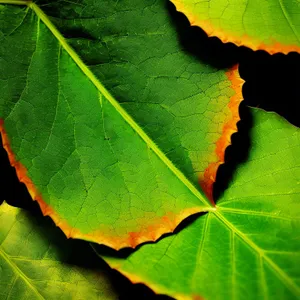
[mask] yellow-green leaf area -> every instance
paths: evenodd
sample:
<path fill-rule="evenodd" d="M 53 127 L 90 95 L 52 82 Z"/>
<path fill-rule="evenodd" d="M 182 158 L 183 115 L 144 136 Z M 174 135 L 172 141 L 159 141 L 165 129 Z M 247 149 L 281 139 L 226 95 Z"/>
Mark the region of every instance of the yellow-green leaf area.
<path fill-rule="evenodd" d="M 280 52 L 287 53 L 291 51 L 295 51 L 300 52 L 300 3 L 296 0 L 276 0 L 266 1 L 244 0 L 214 0 L 210 1 L 196 0 L 172 0 L 179 11 L 184 13 L 189 19 L 191 24 L 199 26 L 210 36 L 216 36 L 225 42 L 232 42 L 238 45 L 243 45 L 251 48 L 255 50 L 261 49 L 273 53 Z"/>
<path fill-rule="evenodd" d="M 81 256 L 84 253 L 94 254 L 82 251 L 89 248 L 82 247 L 75 241 L 69 241 L 47 220 L 21 209 L 10 206 L 4 202 L 0 207 L 0 295 L 0 299 L 54 299 L 81 299 L 116 300 L 118 297 L 105 274 L 103 266 L 97 262 L 94 262 L 93 267 L 85 268 L 74 264 L 74 259 L 78 263 L 84 261 Z M 75 256 L 74 246 L 78 250 L 82 249 L 81 254 Z"/>

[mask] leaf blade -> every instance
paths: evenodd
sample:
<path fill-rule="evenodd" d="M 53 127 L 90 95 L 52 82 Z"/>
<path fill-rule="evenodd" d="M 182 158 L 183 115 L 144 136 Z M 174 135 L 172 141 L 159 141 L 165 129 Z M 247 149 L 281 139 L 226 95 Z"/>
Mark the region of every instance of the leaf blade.
<path fill-rule="evenodd" d="M 168 208 L 171 205 L 165 204 L 165 207 L 159 212 L 159 218 L 157 218 L 154 215 L 152 212 L 157 210 L 157 208 L 161 204 L 157 203 L 157 199 L 155 199 L 154 207 L 148 206 L 151 214 L 149 215 L 146 214 L 147 212 L 142 217 L 140 217 L 144 209 L 143 205 L 145 204 L 140 201 L 138 202 L 134 199 L 136 207 L 128 207 L 127 205 L 125 210 L 128 210 L 130 212 L 134 210 L 133 214 L 138 216 L 138 222 L 143 224 L 136 228 L 133 223 L 135 222 L 134 219 L 137 219 L 129 216 L 123 213 L 122 219 L 126 219 L 125 224 L 124 222 L 115 222 L 118 209 L 117 209 L 115 211 L 107 207 L 113 203 L 113 206 L 116 200 L 110 200 L 108 205 L 103 207 L 103 212 L 97 212 L 100 217 L 93 219 L 86 211 L 86 206 L 83 206 L 83 210 L 80 204 L 85 203 L 84 191 L 88 190 L 88 194 L 90 195 L 89 189 L 86 188 L 89 184 L 86 185 L 84 181 L 85 176 L 84 173 L 86 173 L 84 169 L 83 172 L 80 167 L 80 156 L 84 156 L 81 154 L 78 156 L 75 151 L 75 154 L 73 152 L 67 152 L 71 145 L 77 141 L 70 141 L 70 136 L 76 135 L 76 131 L 82 135 L 82 128 L 78 127 L 76 128 L 71 123 L 64 123 L 63 127 L 65 131 L 68 131 L 68 134 L 60 136 L 62 134 L 58 133 L 57 128 L 55 128 L 56 132 L 52 132 L 55 122 L 58 104 L 57 104 L 58 101 L 47 104 L 49 107 L 46 108 L 49 109 L 49 115 L 52 114 L 51 120 L 46 121 L 52 123 L 51 128 L 46 128 L 44 129 L 49 135 L 49 139 L 45 142 L 43 141 L 45 134 L 43 136 L 39 136 L 39 139 L 43 141 L 44 144 L 44 148 L 53 147 L 53 142 L 56 138 L 62 146 L 60 145 L 63 155 L 68 157 L 66 161 L 67 165 L 63 171 L 70 176 L 70 170 L 71 167 L 73 170 L 79 169 L 81 172 L 77 172 L 74 176 L 78 177 L 76 185 L 74 182 L 68 181 L 69 189 L 73 188 L 80 195 L 76 198 L 77 204 L 70 209 L 68 208 L 71 202 L 71 200 L 63 202 L 62 200 L 46 199 L 40 197 L 40 193 L 45 196 L 49 196 L 48 185 L 51 192 L 56 189 L 56 198 L 60 199 L 64 189 L 61 182 L 65 180 L 64 178 L 57 175 L 51 164 L 58 163 L 55 159 L 58 159 L 62 160 L 62 157 L 59 157 L 62 154 L 57 152 L 58 146 L 57 145 L 54 146 L 54 151 L 51 149 L 51 160 L 47 157 L 43 148 L 41 151 L 43 155 L 40 155 L 39 151 L 36 150 L 32 150 L 32 146 L 26 148 L 26 151 L 17 153 L 21 145 L 25 142 L 8 141 L 8 138 L 6 138 L 6 148 L 9 149 L 9 142 L 15 142 L 14 145 L 11 145 L 12 150 L 14 148 L 14 151 L 9 151 L 12 164 L 16 164 L 19 159 L 17 156 L 14 159 L 13 152 L 22 158 L 22 163 L 27 167 L 30 166 L 34 173 L 29 174 L 29 177 L 34 179 L 35 185 L 39 186 L 39 190 L 37 190 L 31 180 L 28 178 L 25 180 L 33 198 L 39 198 L 39 202 L 45 214 L 50 214 L 53 217 L 56 223 L 60 225 L 68 236 L 83 238 L 101 243 L 102 242 L 116 248 L 128 246 L 136 246 L 139 243 L 146 241 L 157 239 L 162 233 L 173 231 L 178 223 L 190 214 L 205 210 L 214 209 L 209 207 L 209 205 L 199 207 L 199 202 L 191 196 L 188 196 L 191 200 L 190 206 L 186 208 L 186 199 L 181 199 L 187 196 L 184 196 L 185 192 L 181 189 L 175 188 L 178 185 L 173 183 L 174 181 L 171 182 L 171 185 L 169 181 L 168 186 L 171 186 L 174 191 L 168 193 L 171 194 L 171 198 L 174 198 L 169 202 L 174 201 L 175 203 L 175 212 L 171 213 Z M 75 98 L 77 102 L 80 103 L 80 101 L 78 97 L 79 94 L 82 99 L 85 99 L 85 97 L 92 95 L 93 98 L 98 98 L 98 93 L 96 97 L 95 91 L 91 92 L 93 90 L 84 86 L 88 84 L 83 81 L 70 61 L 67 63 L 67 58 L 65 57 L 65 52 L 62 50 L 51 40 L 51 47 L 45 47 L 45 43 L 44 48 L 50 48 L 52 47 L 58 51 L 58 55 L 62 56 L 59 61 L 62 62 L 63 66 L 60 67 L 69 74 L 68 68 L 72 69 L 72 72 L 77 72 L 75 78 L 86 90 L 85 96 L 81 90 L 77 88 L 76 91 L 72 91 L 72 94 L 67 101 L 65 101 L 64 94 L 68 94 L 64 89 L 63 93 L 57 92 L 54 86 L 54 91 L 50 92 L 55 95 L 57 94 L 57 99 L 61 98 L 60 102 L 72 102 Z M 229 110 L 226 107 L 228 96 L 232 96 L 234 94 L 233 90 L 228 88 L 228 84 L 230 83 L 224 71 L 215 71 L 214 69 L 213 72 L 216 72 L 210 75 L 209 78 L 216 85 L 211 87 L 216 90 L 219 84 L 222 92 L 220 98 L 223 98 L 220 100 L 221 105 L 218 107 L 218 113 L 220 109 L 220 113 L 224 119 L 223 112 Z M 9 124 L 7 122 L 5 123 L 6 131 L 10 127 L 10 133 L 8 133 L 9 136 L 18 136 L 20 131 L 24 137 L 29 136 L 29 139 L 36 139 L 36 136 L 31 136 L 32 132 L 38 130 L 35 128 L 33 131 L 32 128 L 25 129 L 24 123 L 23 126 L 14 127 L 15 121 L 10 117 Z M 14 117 L 16 120 L 22 119 L 22 115 L 26 116 L 27 119 L 25 123 L 38 121 L 38 126 L 44 128 L 45 126 L 41 119 L 34 120 L 27 114 L 30 111 L 28 107 L 21 108 L 25 111 L 27 111 L 24 115 L 21 109 L 18 110 Z M 143 151 L 149 162 L 150 173 L 153 175 L 151 179 L 155 183 L 156 175 L 152 173 L 155 173 L 155 169 L 158 169 L 160 173 L 166 172 L 161 169 L 158 162 L 152 163 L 153 158 L 150 159 L 148 150 L 146 152 L 145 149 Z M 103 226 L 99 233 L 97 230 L 97 222 L 99 222 L 99 219 L 104 219 L 106 220 L 111 217 L 108 215 L 113 214 L 114 218 L 113 220 L 109 219 L 109 222 L 112 223 L 115 222 L 115 225 L 106 229 L 106 234 L 103 234 Z M 217 124 L 213 129 L 210 128 L 208 131 L 203 130 L 202 135 L 212 135 L 214 140 L 215 136 L 219 137 L 219 132 L 216 134 L 216 127 L 218 127 L 217 132 L 223 126 L 218 119 Z M 46 36 L 42 23 L 37 22 L 37 29 L 31 31 L 31 35 L 34 31 L 38 37 L 42 36 L 43 39 L 51 39 Z M 40 105 L 38 102 L 39 99 L 32 100 L 36 97 L 32 91 L 29 98 L 25 85 L 25 94 L 27 98 L 23 102 L 36 106 Z M 211 138 L 209 144 L 203 143 L 205 152 L 208 152 L 207 156 L 210 158 L 204 160 L 203 165 L 206 164 L 207 160 L 210 160 L 213 155 L 215 160 L 215 154 L 211 154 L 212 143 Z M 33 160 L 35 165 L 44 166 L 47 166 L 49 174 L 43 173 L 41 177 L 41 171 L 35 170 L 32 166 L 31 160 Z M 194 178 L 192 181 L 190 175 L 186 181 L 186 184 L 198 195 L 201 194 L 194 186 L 195 183 Z M 86 108 L 80 107 L 77 104 L 75 116 L 77 118 L 78 115 L 82 114 L 81 110 L 88 114 L 90 113 Z M 107 142 L 106 144 L 111 144 L 105 133 L 104 118 L 102 113 L 102 121 L 101 127 L 104 133 L 101 133 Z M 45 52 L 45 57 L 41 57 L 39 58 L 42 62 L 53 59 L 49 53 Z M 76 210 L 78 213 L 84 212 L 85 214 L 82 213 L 81 218 L 75 219 L 74 215 L 71 215 L 72 210 Z M 193 154 L 198 166 L 198 153 L 204 152 L 202 148 L 193 151 L 197 153 Z M 20 167 L 20 164 L 18 165 L 21 171 L 19 172 L 19 178 L 23 179 L 25 174 L 24 168 Z M 192 134 L 191 128 L 187 122 L 184 124 L 184 128 L 189 134 Z M 47 80 L 44 80 L 43 84 L 38 82 L 41 91 L 47 87 Z M 52 76 L 52 79 L 49 72 L 47 76 L 41 76 L 46 78 L 48 76 L 56 85 L 57 78 Z M 68 106 L 70 105 L 68 103 L 64 104 L 66 108 L 65 110 L 72 116 L 72 111 Z M 116 239 L 110 238 L 112 232 L 116 229 L 118 231 Z M 59 108 L 60 119 L 66 118 L 66 114 L 63 115 L 62 108 Z M 166 200 L 170 195 L 167 196 L 166 193 L 160 193 L 159 198 L 165 198 Z M 95 230 L 90 230 L 91 228 L 87 228 L 84 224 L 89 222 L 93 224 L 90 227 L 93 227 Z M 67 193 L 64 196 L 65 199 L 74 199 L 70 196 L 70 192 Z M 117 147 L 118 151 L 114 151 L 115 152 L 113 155 L 116 157 L 116 152 L 118 156 L 121 148 L 120 146 Z M 117 170 L 115 172 L 118 174 L 120 179 L 123 175 L 119 173 L 125 173 Z M 90 74 L 87 67 L 83 66 L 83 71 Z M 28 156 L 25 152 L 29 153 L 35 151 L 34 156 Z M 62 210 L 57 214 L 54 213 L 57 212 L 58 206 L 62 207 Z M 9 110 L 5 105 L 2 105 L 4 113 L 5 111 Z M 191 59 L 184 63 L 187 66 L 191 64 Z M 54 65 L 58 65 L 58 60 L 55 56 Z M 168 180 L 165 180 L 167 175 L 162 175 L 164 182 L 168 182 Z M 127 145 L 134 144 L 132 141 L 126 141 Z M 80 224 L 81 228 L 80 230 L 77 230 L 76 225 Z M 121 136 L 121 134 L 116 134 L 116 132 L 110 132 L 116 136 Z M 191 138 L 185 140 L 191 145 Z M 164 185 L 163 190 L 166 190 L 170 191 L 170 188 L 165 187 Z M 130 161 L 132 158 L 123 159 L 123 161 Z M 86 132 L 84 135 L 89 136 L 91 132 Z M 93 80 L 98 82 L 98 79 L 96 77 L 93 77 Z M 145 193 L 145 190 L 147 191 L 147 185 L 142 190 Z M 126 189 L 126 184 L 123 184 L 122 189 Z M 54 208 L 48 204 L 54 203 L 55 207 Z M 92 177 L 96 177 L 97 175 L 94 171 Z M 88 183 L 92 182 L 91 178 L 88 178 Z M 161 179 L 156 184 L 161 185 Z M 149 200 L 149 194 L 146 197 L 142 197 Z M 63 39 L 61 35 L 58 36 L 58 39 Z M 74 57 L 73 50 L 69 50 Z M 193 68 L 197 62 L 193 61 Z M 121 202 L 128 202 L 128 198 Z M 112 160 L 110 166 L 113 166 L 114 163 Z M 95 169 L 94 166 L 90 166 L 90 169 Z M 119 125 L 115 127 L 126 127 L 122 125 L 122 126 Z M 38 49 L 38 53 L 41 52 L 41 48 Z M 50 117 L 42 115 L 46 119 Z M 86 145 L 92 149 L 92 145 Z M 53 111 L 52 104 L 56 109 Z M 86 199 L 91 202 L 90 197 Z M 46 180 L 51 180 L 51 184 Z M 106 145 L 106 147 L 111 148 L 109 145 Z M 65 162 L 60 163 L 64 166 Z M 164 15 L 163 20 L 167 18 Z M 53 30 L 56 35 L 57 33 L 54 29 Z M 120 109 L 123 111 L 123 108 L 120 106 Z M 117 102 L 114 103 L 119 107 Z M 107 111 L 110 109 L 106 106 Z M 99 108 L 96 108 L 94 110 L 97 111 Z M 89 77 L 94 75 L 90 75 L 85 77 Z M 27 142 L 27 138 L 23 138 Z M 185 163 L 181 163 L 181 165 L 185 165 Z M 203 196 L 198 196 L 203 199 Z M 223 104 L 225 107 L 223 111 Z M 87 125 L 89 122 L 85 121 Z M 175 166 L 173 169 L 177 170 Z M 228 119 L 227 113 L 225 114 Z M 78 55 L 76 59 L 79 59 Z M 224 89 L 224 95 L 222 94 Z M 8 99 L 8 102 L 12 100 Z M 97 105 L 99 105 L 99 99 Z M 208 115 L 211 115 L 210 111 Z M 184 174 L 182 178 L 185 178 Z M 182 181 L 179 177 L 179 181 Z M 61 212 L 63 210 L 64 215 Z M 107 211 L 111 212 L 107 214 Z M 70 222 L 70 219 L 74 220 Z M 120 234 L 122 238 L 119 238 Z M 109 114 L 113 113 L 110 111 Z M 53 155 L 57 156 L 54 158 Z M 94 201 L 92 204 L 95 205 Z M 46 59 L 46 54 L 48 58 Z M 66 84 L 66 86 L 71 84 Z M 54 100 L 49 101 L 49 103 Z M 230 112 L 229 112 L 229 117 L 230 117 Z M 94 125 L 88 127 L 93 127 Z M 4 134 L 4 129 L 2 128 Z M 164 161 L 169 161 L 168 159 Z M 52 178 L 54 173 L 54 178 Z M 43 176 L 48 178 L 43 178 Z M 141 176 L 136 176 L 136 178 Z M 41 185 L 43 190 L 41 190 Z M 164 211 L 162 216 L 162 211 Z M 154 222 L 153 219 L 156 218 Z M 68 81 L 71 82 L 71 79 Z M 163 151 L 166 153 L 166 150 Z M 92 157 L 92 154 L 89 159 Z M 96 159 L 93 160 L 96 162 Z M 88 219 L 88 222 L 85 220 Z"/>
<path fill-rule="evenodd" d="M 68 41 L 84 60 L 97 77 L 101 79 L 109 91 L 155 141 L 172 162 L 179 167 L 191 182 L 197 186 L 201 182 L 206 182 L 202 186 L 211 199 L 211 187 L 213 180 L 208 180 L 209 174 L 214 178 L 218 164 L 222 162 L 225 149 L 230 143 L 230 134 L 236 130 L 235 124 L 238 120 L 238 106 L 242 99 L 241 88 L 243 81 L 239 76 L 237 66 L 227 70 L 216 69 L 190 55 L 186 54 L 182 44 L 175 38 L 177 33 L 174 29 L 179 26 L 183 36 L 189 35 L 189 27 L 184 28 L 176 22 L 176 15 L 164 1 L 118 3 L 113 7 L 109 1 L 94 6 L 87 0 L 76 5 L 67 3 L 63 6 L 52 4 L 44 8 L 55 18 L 51 19 L 64 35 L 73 37 Z M 210 164 L 214 165 L 209 172 L 208 176 L 204 174 Z M 148 23 L 155 18 L 155 24 Z M 192 139 L 201 141 L 196 144 Z M 169 137 L 164 141 L 164 135 Z M 138 10 L 142 14 L 135 14 Z"/>
<path fill-rule="evenodd" d="M 135 246 L 144 241 L 156 239 L 163 233 L 174 230 L 178 223 L 188 215 L 203 209 L 210 209 L 208 203 L 200 205 L 199 201 L 205 201 L 200 192 L 188 182 L 182 174 L 164 155 L 152 141 L 152 145 L 145 145 L 131 133 L 131 129 L 122 130 L 126 128 L 125 121 L 119 114 L 121 107 L 117 113 L 109 107 L 110 103 L 102 94 L 102 101 L 99 102 L 97 89 L 92 86 L 90 82 L 90 73 L 84 78 L 77 69 L 77 65 L 71 61 L 68 55 L 71 50 L 67 47 L 66 53 L 60 48 L 44 26 L 39 20 L 35 23 L 36 29 L 36 45 L 28 67 L 29 78 L 21 95 L 21 101 L 17 100 L 20 104 L 14 105 L 12 110 L 8 114 L 5 125 L 8 132 L 10 128 L 14 128 L 15 118 L 20 118 L 24 115 L 22 111 L 27 109 L 26 119 L 21 129 L 26 136 L 26 130 L 33 133 L 31 126 L 36 122 L 34 118 L 36 114 L 34 110 L 28 111 L 27 104 L 32 103 L 34 108 L 39 106 L 39 95 L 36 94 L 33 83 L 42 90 L 47 87 L 49 96 L 48 100 L 55 101 L 52 108 L 47 113 L 52 115 L 49 138 L 45 141 L 45 136 L 42 132 L 38 138 L 44 143 L 40 146 L 35 144 L 36 149 L 32 159 L 35 164 L 42 164 L 41 159 L 48 163 L 44 166 L 51 170 L 50 160 L 46 157 L 47 150 L 51 145 L 51 139 L 56 139 L 56 133 L 59 129 L 57 123 L 62 122 L 66 115 L 62 110 L 62 105 L 69 111 L 72 121 L 66 119 L 64 129 L 67 132 L 64 137 L 65 141 L 60 137 L 59 140 L 61 144 L 66 146 L 65 151 L 71 146 L 65 143 L 74 135 L 74 144 L 77 148 L 77 135 L 84 148 L 79 156 L 75 147 L 75 152 L 69 152 L 69 156 L 66 161 L 60 161 L 64 172 L 68 173 L 68 168 L 75 168 L 71 165 L 78 166 L 79 170 L 76 175 L 78 177 L 77 182 L 77 201 L 71 210 L 67 208 L 71 203 L 59 201 L 55 202 L 50 198 L 46 204 L 41 195 L 41 194 L 48 195 L 52 192 L 47 189 L 48 180 L 53 180 L 60 189 L 53 192 L 59 200 L 63 187 L 60 175 L 53 175 L 53 169 L 46 178 L 42 178 L 32 165 L 28 176 L 40 180 L 38 191 L 32 182 L 26 175 L 26 169 L 17 163 L 18 159 L 14 157 L 12 151 L 9 151 L 12 163 L 19 168 L 19 177 L 26 182 L 33 197 L 38 199 L 44 213 L 50 215 L 65 232 L 68 236 L 84 238 L 94 241 L 103 242 L 113 247 L 118 248 L 128 246 Z M 83 141 L 83 135 L 88 136 L 84 133 L 81 133 L 81 128 L 74 123 L 78 122 L 72 116 L 75 110 L 75 115 L 82 114 L 83 108 L 79 96 L 84 98 L 89 95 L 93 96 L 95 105 L 97 105 L 96 111 L 99 110 L 99 105 L 105 109 L 111 120 L 109 126 L 115 125 L 115 131 L 110 130 L 112 135 L 116 136 L 114 148 L 121 149 L 121 144 L 123 140 L 124 145 L 132 145 L 141 151 L 135 160 L 141 165 L 148 160 L 147 164 L 143 166 L 144 170 L 143 177 L 148 176 L 148 182 L 152 181 L 156 186 L 152 192 L 152 187 L 146 187 L 135 200 L 135 189 L 141 189 L 141 187 L 135 187 L 135 184 L 128 183 L 132 175 L 127 173 L 120 168 L 119 174 L 125 178 L 127 182 L 122 183 L 117 192 L 130 187 L 132 195 L 129 202 L 126 195 L 123 198 L 124 205 L 130 205 L 130 201 L 134 201 L 138 211 L 133 212 L 134 206 L 128 207 L 130 213 L 137 215 L 137 218 L 131 217 L 128 222 L 127 210 L 123 211 L 123 215 L 118 219 L 118 211 L 112 212 L 116 217 L 112 218 L 104 211 L 110 209 L 110 203 L 103 207 L 103 212 L 99 212 L 96 220 L 88 217 L 84 207 L 84 191 L 93 188 L 95 180 L 101 180 L 101 178 L 94 178 L 84 174 L 85 170 L 80 167 L 80 159 L 86 152 L 86 147 L 94 147 Z M 37 74 L 42 72 L 41 68 L 36 64 L 38 63 L 46 68 L 48 60 L 56 60 L 53 69 L 52 80 L 57 81 L 56 85 L 47 86 L 47 77 L 43 81 L 37 82 L 34 70 L 35 69 Z M 169 208 L 161 202 L 160 203 L 154 198 L 155 192 L 158 198 L 163 199 L 174 196 L 177 201 L 175 209 L 178 213 L 169 212 Z M 111 160 L 112 156 L 118 157 L 114 151 L 104 138 L 104 142 L 99 147 L 109 149 L 110 154 L 108 164 L 115 168 L 114 165 L 118 164 L 119 159 Z M 143 202 L 137 203 L 144 193 L 146 199 L 152 199 L 157 203 L 151 207 L 148 205 L 149 214 L 143 212 Z M 100 232 L 91 229 L 98 227 L 99 213 L 104 222 L 105 219 L 111 224 L 106 230 L 103 224 Z M 124 162 L 132 160 L 131 156 L 134 152 L 127 151 L 123 156 L 122 168 L 124 169 Z M 82 92 L 77 88 L 70 90 L 70 83 L 75 79 L 81 84 Z M 96 162 L 92 156 L 86 156 L 85 164 L 89 164 L 92 169 L 92 164 Z M 155 183 L 156 178 L 155 169 L 158 169 L 160 180 L 164 181 L 164 185 Z M 170 173 L 174 172 L 180 174 L 178 179 L 169 181 Z M 89 197 L 87 201 L 89 206 L 95 205 L 96 198 Z M 4 135 L 6 148 L 9 149 L 8 139 L 2 125 L 2 132 Z M 41 52 L 42 48 L 55 49 L 53 53 Z M 91 108 L 85 109 L 86 113 L 85 119 L 92 120 L 91 116 L 87 116 Z M 193 204 L 186 206 L 186 196 L 192 200 Z M 75 190 L 74 182 L 66 179 L 69 185 Z M 102 124 L 97 121 L 98 128 L 104 128 L 100 130 L 106 131 Z M 171 190 L 165 185 L 168 181 L 174 192 L 167 192 Z M 169 171 L 162 166 L 167 162 L 168 167 L 173 169 Z M 183 189 L 179 187 L 181 184 L 190 186 Z M 23 156 L 27 163 L 30 156 Z M 32 146 L 31 144 L 26 151 L 31 152 Z M 112 234 L 113 230 L 117 230 L 120 233 Z M 111 188 L 106 197 L 112 192 L 112 182 Z M 37 154 L 40 147 L 42 155 Z M 98 79 L 93 76 L 93 83 Z M 44 126 L 40 119 L 39 126 Z M 115 179 L 115 184 L 118 184 L 119 179 Z M 72 210 L 77 212 L 74 217 Z M 161 153 L 158 158 L 156 158 L 157 153 Z M 145 186 L 147 181 L 144 182 L 141 186 Z M 70 198 L 70 190 L 69 195 L 64 197 Z M 75 98 L 78 102 L 78 104 L 74 102 Z M 105 183 L 108 184 L 107 180 L 104 178 Z M 189 190 L 188 194 L 183 190 Z M 155 217 L 156 211 L 159 216 Z M 88 72 L 86 68 L 83 72 Z M 52 71 L 48 70 L 48 75 Z M 49 108 L 53 104 L 48 104 Z M 160 161 L 161 157 L 163 157 L 163 161 Z M 144 137 L 149 138 L 143 133 Z M 75 229 L 79 226 L 80 230 Z M 61 155 L 60 152 L 55 155 Z M 60 35 L 58 38 L 63 39 Z M 183 204 L 182 208 L 178 207 Z M 121 223 L 117 224 L 116 220 Z M 54 53 L 58 51 L 58 55 Z M 93 122 L 90 126 L 94 126 Z M 81 222 L 81 226 L 77 225 Z M 94 188 L 94 193 L 97 192 Z M 57 120 L 57 113 L 59 116 Z M 73 195 L 73 202 L 75 198 Z"/>

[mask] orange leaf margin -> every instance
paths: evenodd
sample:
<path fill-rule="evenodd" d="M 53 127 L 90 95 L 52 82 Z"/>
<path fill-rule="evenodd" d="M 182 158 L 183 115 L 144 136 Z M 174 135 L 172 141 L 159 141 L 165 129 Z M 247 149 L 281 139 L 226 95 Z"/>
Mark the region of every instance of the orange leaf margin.
<path fill-rule="evenodd" d="M 199 207 L 185 209 L 178 214 L 172 213 L 168 213 L 164 216 L 158 219 L 156 224 L 151 225 L 146 228 L 141 227 L 141 229 L 137 232 L 130 232 L 123 237 L 113 236 L 113 232 L 106 234 L 99 230 L 89 233 L 82 233 L 77 229 L 70 226 L 66 221 L 62 219 L 50 205 L 46 203 L 31 179 L 29 177 L 26 167 L 18 161 L 10 146 L 9 139 L 4 127 L 4 121 L 0 119 L 0 131 L 2 138 L 3 146 L 7 153 L 11 166 L 15 168 L 19 181 L 25 184 L 29 192 L 32 199 L 38 203 L 44 216 L 50 216 L 56 225 L 63 231 L 67 238 L 72 238 L 86 240 L 88 241 L 106 245 L 117 250 L 127 247 L 135 248 L 138 245 L 144 242 L 154 241 L 161 237 L 164 234 L 173 232 L 178 225 L 189 216 L 202 211 Z"/>
<path fill-rule="evenodd" d="M 184 4 L 179 0 L 170 0 L 175 6 L 177 11 L 185 14 L 189 21 L 191 26 L 198 26 L 202 28 L 206 33 L 210 37 L 216 37 L 220 39 L 224 43 L 232 42 L 238 46 L 245 46 L 255 51 L 258 50 L 263 50 L 271 54 L 280 53 L 287 54 L 290 52 L 296 52 L 300 53 L 300 46 L 296 45 L 284 45 L 274 40 L 271 44 L 266 44 L 257 40 L 253 39 L 246 34 L 241 37 L 236 36 L 233 32 L 225 31 L 221 29 L 215 29 L 213 25 L 209 21 L 205 20 L 199 20 L 197 16 L 192 13 L 192 12 L 185 8 Z"/>
<path fill-rule="evenodd" d="M 214 203 L 213 194 L 213 185 L 216 180 L 216 176 L 219 166 L 225 162 L 225 151 L 228 146 L 231 145 L 231 135 L 237 131 L 237 124 L 240 119 L 239 112 L 239 105 L 243 99 L 242 92 L 242 86 L 244 82 L 239 75 L 238 69 L 238 64 L 225 73 L 231 82 L 231 88 L 236 92 L 230 99 L 228 106 L 230 110 L 231 114 L 229 119 L 223 126 L 222 134 L 216 143 L 215 153 L 217 157 L 217 161 L 209 164 L 204 173 L 203 178 L 199 180 L 200 185 L 205 192 L 208 198 Z"/>

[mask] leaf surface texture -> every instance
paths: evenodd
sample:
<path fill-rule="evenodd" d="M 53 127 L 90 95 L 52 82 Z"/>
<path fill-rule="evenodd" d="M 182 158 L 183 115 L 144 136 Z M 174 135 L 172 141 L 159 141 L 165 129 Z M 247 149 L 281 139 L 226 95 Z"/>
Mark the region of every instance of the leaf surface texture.
<path fill-rule="evenodd" d="M 27 7 L 1 6 L 2 35 L 1 62 L 1 95 L 0 110 L 2 122 L 1 128 L 5 147 L 21 181 L 25 182 L 33 198 L 38 201 L 45 215 L 50 215 L 69 237 L 81 238 L 119 248 L 127 246 L 133 247 L 142 242 L 156 239 L 164 233 L 173 231 L 180 221 L 195 212 L 214 210 L 197 184 L 203 180 L 205 171 L 212 163 L 222 163 L 224 151 L 230 140 L 230 134 L 236 130 L 238 105 L 240 101 L 241 83 L 236 71 L 217 70 L 199 62 L 182 51 L 170 19 L 162 1 L 130 1 L 122 3 L 82 1 L 77 3 L 55 2 L 42 6 L 49 16 L 45 15 L 35 3 Z M 65 39 L 52 22 L 67 36 L 70 31 L 81 33 L 84 37 Z"/>
<path fill-rule="evenodd" d="M 74 254 L 77 250 L 86 248 L 80 248 L 77 241 L 69 241 L 51 224 L 47 220 L 20 209 L 10 206 L 4 202 L 0 207 L 0 295 L 0 299 L 86 299 L 113 300 L 118 298 L 104 272 L 104 268 L 96 261 L 90 269 L 74 265 L 74 260 L 78 263 L 85 260 L 79 255 Z M 82 251 L 81 254 L 87 252 Z"/>
<path fill-rule="evenodd" d="M 155 292 L 169 295 L 179 299 L 195 299 L 199 296 L 209 299 L 244 299 L 246 294 L 247 299 L 299 299 L 300 293 L 300 241 L 299 237 L 300 225 L 299 183 L 300 173 L 300 131 L 274 113 L 269 113 L 256 109 L 252 109 L 254 125 L 251 131 L 252 144 L 247 162 L 239 166 L 231 186 L 226 191 L 217 204 L 217 211 L 202 215 L 177 234 L 165 238 L 154 244 L 144 245 L 125 259 L 109 256 L 103 256 L 110 266 L 118 270 L 134 282 L 143 282 L 152 288 Z"/>

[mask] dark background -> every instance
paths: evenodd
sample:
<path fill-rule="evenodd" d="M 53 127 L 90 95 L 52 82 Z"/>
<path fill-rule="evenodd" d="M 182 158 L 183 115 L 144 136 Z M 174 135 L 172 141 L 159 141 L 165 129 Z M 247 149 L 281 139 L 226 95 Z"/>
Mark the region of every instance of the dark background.
<path fill-rule="evenodd" d="M 199 27 L 191 27 L 186 17 L 182 14 L 177 12 L 171 3 L 167 2 L 167 8 L 177 30 L 183 49 L 190 54 L 196 56 L 200 61 L 204 61 L 218 68 L 227 68 L 239 62 L 239 74 L 245 81 L 243 88 L 244 101 L 240 104 L 240 112 L 241 120 L 238 124 L 238 132 L 232 135 L 232 145 L 226 149 L 225 162 L 218 170 L 217 179 L 214 189 L 215 199 L 218 199 L 218 195 L 227 187 L 235 170 L 237 165 L 247 159 L 250 144 L 249 133 L 252 122 L 248 106 L 258 107 L 270 111 L 275 111 L 296 126 L 300 126 L 299 108 L 300 92 L 300 54 L 295 53 L 271 55 L 263 51 L 253 51 L 244 47 L 238 47 L 230 43 L 224 44 L 216 37 L 209 38 Z M 19 183 L 14 169 L 10 166 L 6 152 L 0 143 L 0 203 L 5 199 L 9 204 L 30 210 L 35 215 L 41 215 L 38 205 L 32 201 L 24 185 Z M 112 270 L 103 262 L 98 263 L 106 269 L 121 299 L 169 299 L 164 296 L 157 296 L 149 289 L 141 284 L 133 285 L 124 277 Z M 87 243 L 77 240 L 70 241 L 74 246 L 75 251 L 72 263 L 89 268 L 94 266 L 95 260 L 99 260 L 92 251 Z M 177 228 L 177 231 L 195 218 L 191 217 Z M 48 226 L 54 226 L 51 221 L 47 219 Z M 57 234 L 62 234 L 57 227 Z"/>

